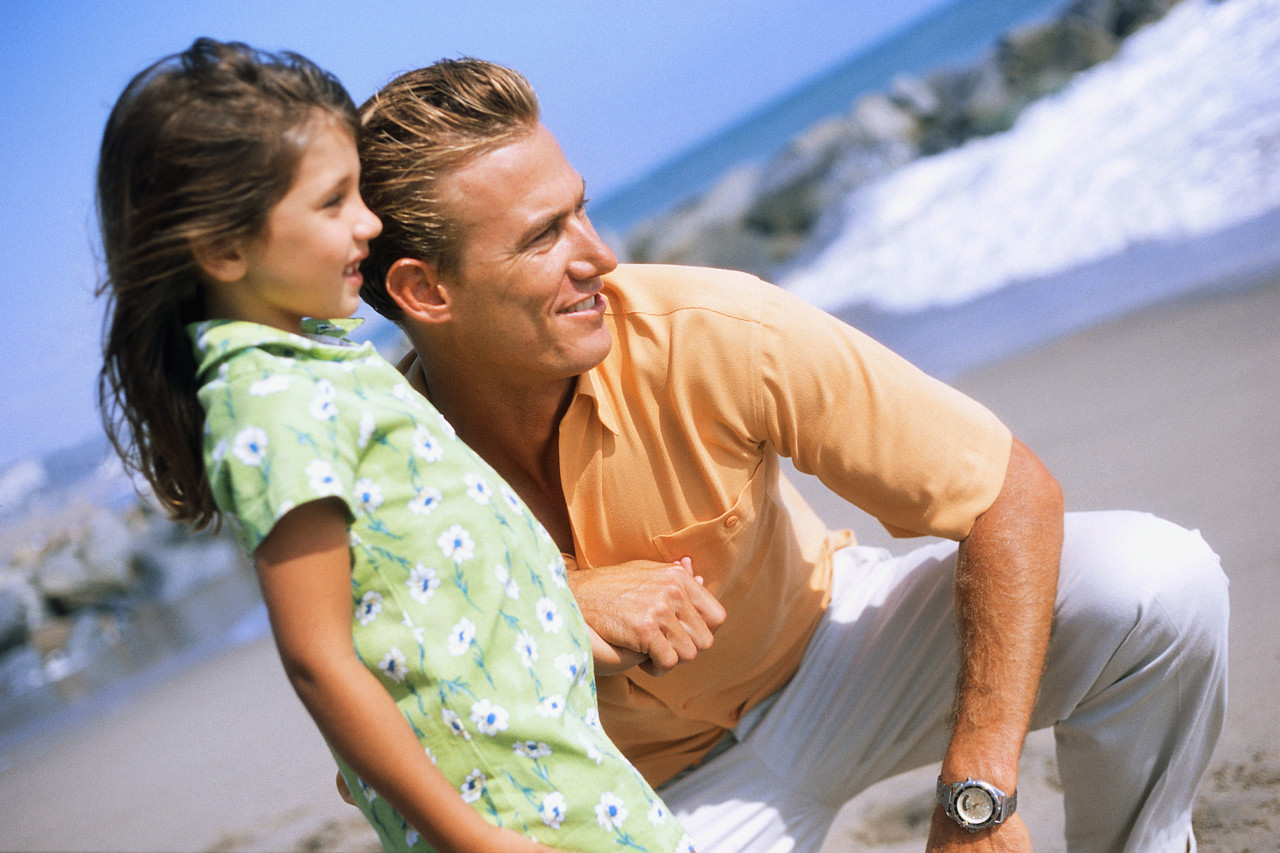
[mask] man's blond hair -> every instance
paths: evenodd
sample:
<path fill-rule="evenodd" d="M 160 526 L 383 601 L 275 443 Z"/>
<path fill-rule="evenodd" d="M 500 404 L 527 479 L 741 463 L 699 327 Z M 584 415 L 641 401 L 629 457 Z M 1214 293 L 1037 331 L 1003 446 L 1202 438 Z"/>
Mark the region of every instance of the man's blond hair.
<path fill-rule="evenodd" d="M 541 113 L 535 93 L 526 78 L 511 69 L 475 58 L 447 60 L 398 76 L 361 106 L 361 191 L 367 205 L 383 220 L 382 234 L 370 244 L 370 255 L 362 267 L 366 277 L 361 296 L 382 315 L 398 322 L 403 314 L 385 289 L 389 266 L 403 257 L 430 261 L 446 271 L 457 264 L 461 238 L 442 203 L 439 188 L 441 179 L 485 152 L 504 146 L 534 131 Z"/>

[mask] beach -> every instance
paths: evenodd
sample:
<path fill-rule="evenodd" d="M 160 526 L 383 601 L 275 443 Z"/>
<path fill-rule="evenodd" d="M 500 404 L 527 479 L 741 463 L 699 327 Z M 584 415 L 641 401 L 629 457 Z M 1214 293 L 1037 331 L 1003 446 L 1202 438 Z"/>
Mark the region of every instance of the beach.
<path fill-rule="evenodd" d="M 1231 698 L 1225 731 L 1200 794 L 1196 820 L 1201 851 L 1275 850 L 1280 833 L 1280 741 L 1269 691 L 1280 660 L 1280 637 L 1271 627 L 1273 603 L 1280 599 L 1280 541 L 1263 534 L 1280 499 L 1280 450 L 1275 446 L 1280 400 L 1280 270 L 1238 289 L 1189 296 L 1112 320 L 961 375 L 955 384 L 996 411 L 1062 481 L 1069 510 L 1116 508 L 1148 510 L 1200 531 L 1219 553 L 1232 586 Z M 142 693 L 120 699 L 90 720 L 12 750 L 0 772 L 0 850 L 277 851 L 378 849 L 371 829 L 334 792 L 332 759 L 288 685 L 269 640 L 256 640 L 174 673 Z M 935 769 L 925 768 L 880 784 L 846 807 L 824 850 L 922 850 Z M 1019 802 L 1039 851 L 1062 851 L 1062 817 L 1048 732 L 1030 737 L 1021 773 Z M 902 550 L 910 543 L 896 542 L 805 478 L 800 485 L 829 524 L 854 527 L 864 542 Z"/>

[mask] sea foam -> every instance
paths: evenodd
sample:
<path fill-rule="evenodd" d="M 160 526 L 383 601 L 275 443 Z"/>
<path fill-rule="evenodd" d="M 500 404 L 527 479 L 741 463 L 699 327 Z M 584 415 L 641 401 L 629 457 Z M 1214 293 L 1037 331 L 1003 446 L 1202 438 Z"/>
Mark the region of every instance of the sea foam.
<path fill-rule="evenodd" d="M 1114 59 L 1076 77 L 1066 89 L 1027 108 L 1010 130 L 913 163 L 851 193 L 840 210 L 843 223 L 836 237 L 810 262 L 779 283 L 829 311 L 863 302 L 899 312 L 963 303 L 1017 281 L 1039 278 L 1117 254 L 1138 243 L 1181 240 L 1214 232 L 1280 207 L 1280 0 L 1185 0 L 1160 21 L 1130 37 Z"/>

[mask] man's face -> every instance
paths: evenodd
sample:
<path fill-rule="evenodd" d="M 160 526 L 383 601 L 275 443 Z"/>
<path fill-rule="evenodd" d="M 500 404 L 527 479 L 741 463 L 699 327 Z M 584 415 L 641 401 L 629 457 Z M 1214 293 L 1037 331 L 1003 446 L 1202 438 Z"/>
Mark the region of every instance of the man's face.
<path fill-rule="evenodd" d="M 609 352 L 612 338 L 604 324 L 605 303 L 600 277 L 617 267 L 616 256 L 597 236 L 585 212 L 584 180 L 567 162 L 553 135 L 541 124 L 516 141 L 482 155 L 443 179 L 440 187 L 445 206 L 461 236 L 457 269 L 441 274 L 452 298 L 451 328 L 454 346 L 465 347 L 461 354 L 473 366 L 489 365 L 497 369 L 496 376 L 533 382 L 571 378 L 597 365 Z"/>

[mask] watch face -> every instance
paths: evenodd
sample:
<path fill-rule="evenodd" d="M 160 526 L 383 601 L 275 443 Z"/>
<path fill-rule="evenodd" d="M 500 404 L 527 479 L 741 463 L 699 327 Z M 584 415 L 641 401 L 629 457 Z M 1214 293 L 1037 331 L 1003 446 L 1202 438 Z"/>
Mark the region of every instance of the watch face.
<path fill-rule="evenodd" d="M 956 800 L 956 812 L 961 819 L 970 824 L 977 825 L 985 824 L 994 815 L 994 801 L 990 793 L 977 786 L 963 789 Z"/>

